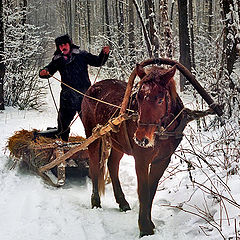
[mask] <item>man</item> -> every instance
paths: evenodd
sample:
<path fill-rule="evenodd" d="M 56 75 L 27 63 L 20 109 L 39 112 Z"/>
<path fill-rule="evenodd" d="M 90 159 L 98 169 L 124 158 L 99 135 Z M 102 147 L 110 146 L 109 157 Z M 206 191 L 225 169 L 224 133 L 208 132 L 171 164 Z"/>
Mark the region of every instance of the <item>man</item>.
<path fill-rule="evenodd" d="M 48 78 L 52 76 L 55 72 L 59 71 L 61 76 L 61 80 L 62 82 L 83 93 L 85 93 L 90 86 L 91 85 L 88 74 L 88 65 L 97 67 L 101 66 L 105 63 L 108 58 L 109 54 L 109 47 L 105 45 L 99 55 L 100 56 L 93 55 L 85 51 L 81 51 L 78 46 L 74 45 L 70 37 L 66 34 L 55 39 L 56 49 L 54 56 L 52 60 L 47 66 L 40 70 L 39 75 L 42 78 Z M 83 97 L 81 94 L 68 87 L 61 83 L 60 103 L 60 107 L 58 115 L 58 124 L 57 135 L 63 139 L 61 140 L 68 141 L 70 130 L 69 126 L 74 117 L 77 111 L 81 115 L 81 104 Z"/>

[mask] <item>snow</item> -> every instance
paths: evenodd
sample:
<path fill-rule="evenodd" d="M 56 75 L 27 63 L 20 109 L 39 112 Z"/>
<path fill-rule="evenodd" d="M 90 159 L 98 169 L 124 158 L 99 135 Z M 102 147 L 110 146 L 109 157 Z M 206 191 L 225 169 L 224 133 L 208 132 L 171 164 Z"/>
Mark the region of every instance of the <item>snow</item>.
<path fill-rule="evenodd" d="M 32 111 L 20 111 L 11 107 L 0 113 L 0 129 L 1 133 L 0 146 L 1 150 L 0 157 L 0 240 L 43 240 L 47 239 L 54 240 L 86 240 L 130 240 L 139 239 L 139 231 L 137 222 L 138 216 L 138 203 L 136 177 L 133 157 L 125 155 L 122 160 L 120 167 L 120 178 L 125 195 L 130 204 L 132 210 L 127 212 L 120 212 L 114 198 L 111 184 L 106 185 L 106 193 L 101 199 L 103 209 L 91 209 L 90 201 L 91 191 L 91 179 L 67 179 L 65 186 L 58 188 L 50 187 L 39 177 L 18 167 L 13 170 L 9 170 L 9 152 L 5 148 L 7 140 L 16 131 L 23 129 L 30 130 L 34 128 L 42 130 L 49 126 L 56 126 L 56 111 L 49 95 L 46 100 L 48 104 L 42 112 Z M 189 178 L 189 174 L 186 170 L 186 164 L 180 163 L 179 150 L 188 144 L 186 138 L 190 136 L 190 132 L 194 125 L 186 129 L 186 137 L 179 148 L 162 180 L 155 197 L 152 212 L 152 217 L 156 227 L 155 234 L 151 236 L 146 236 L 141 239 L 162 240 L 176 239 L 180 240 L 209 239 L 214 240 L 223 239 L 218 230 L 209 224 L 203 218 L 196 215 L 200 215 L 210 220 L 211 216 L 219 224 L 218 228 L 222 229 L 221 233 L 227 238 L 236 240 L 236 234 L 235 227 L 239 232 L 240 210 L 224 200 L 225 206 L 219 205 L 219 197 L 205 193 L 196 185 L 192 184 Z M 239 205 L 240 182 L 239 175 L 228 176 L 227 181 L 228 186 L 231 190 L 232 198 L 218 178 L 204 165 L 192 172 L 193 178 L 198 182 L 208 186 L 209 182 L 205 174 L 219 187 L 215 192 L 219 191 L 230 199 L 237 199 Z M 72 134 L 85 135 L 81 123 L 78 119 L 72 126 Z M 218 172 L 222 181 L 226 182 L 226 171 Z M 56 100 L 60 90 L 53 81 Z M 196 138 L 191 140 L 201 148 Z M 203 147 L 208 145 L 202 138 Z M 189 160 L 195 157 L 189 154 Z M 186 210 L 192 213 L 181 210 L 181 207 Z M 213 226 L 218 226 L 212 221 Z M 206 132 L 206 138 L 210 137 Z"/>

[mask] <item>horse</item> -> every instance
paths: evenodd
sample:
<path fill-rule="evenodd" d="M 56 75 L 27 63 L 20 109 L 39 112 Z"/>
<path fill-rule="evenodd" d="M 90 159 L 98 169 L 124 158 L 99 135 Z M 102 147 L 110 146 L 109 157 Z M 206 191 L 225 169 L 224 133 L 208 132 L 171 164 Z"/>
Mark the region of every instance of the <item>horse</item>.
<path fill-rule="evenodd" d="M 124 154 L 132 155 L 135 160 L 135 168 L 137 176 L 137 189 L 139 200 L 139 212 L 138 223 L 141 237 L 154 234 L 155 225 L 151 219 L 151 212 L 153 200 L 158 186 L 159 181 L 170 162 L 171 157 L 182 139 L 182 134 L 176 134 L 181 123 L 183 116 L 181 112 L 184 107 L 182 102 L 176 91 L 176 86 L 174 77 L 176 70 L 176 66 L 166 69 L 159 66 L 155 66 L 145 69 L 141 65 L 137 65 L 136 69 L 136 73 L 140 80 L 138 88 L 136 93 L 132 94 L 128 109 L 137 113 L 138 115 L 137 119 L 130 118 L 125 121 L 113 131 L 108 137 L 112 147 L 110 154 L 108 158 L 107 165 L 113 188 L 115 198 L 121 211 L 126 211 L 130 210 L 130 206 L 126 199 L 122 190 L 118 174 L 120 161 Z M 85 130 L 86 137 L 90 137 L 96 126 L 106 125 L 110 119 L 119 114 L 119 110 L 116 106 L 120 106 L 123 100 L 127 83 L 114 79 L 107 79 L 96 83 L 88 89 L 82 103 L 82 120 Z M 90 175 L 92 183 L 92 191 L 91 200 L 92 208 L 96 207 L 101 208 L 100 194 L 104 191 L 104 174 L 105 170 L 103 160 L 101 157 L 101 148 L 104 142 L 100 137 L 88 146 Z M 94 100 L 99 98 L 101 101 Z M 108 102 L 109 105 L 102 102 Z"/>

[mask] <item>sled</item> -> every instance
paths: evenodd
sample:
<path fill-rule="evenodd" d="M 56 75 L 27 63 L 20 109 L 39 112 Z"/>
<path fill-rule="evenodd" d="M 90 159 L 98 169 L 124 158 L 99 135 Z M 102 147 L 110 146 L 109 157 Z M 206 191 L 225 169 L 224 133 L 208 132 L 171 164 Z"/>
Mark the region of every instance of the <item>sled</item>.
<path fill-rule="evenodd" d="M 55 139 L 44 136 L 41 135 L 39 130 L 35 129 L 31 131 L 24 130 L 18 131 L 11 137 L 8 140 L 7 146 L 10 152 L 10 157 L 14 159 L 14 163 L 13 168 L 16 163 L 21 163 L 26 164 L 29 169 L 39 175 L 44 179 L 50 184 L 54 186 L 61 186 L 65 184 L 66 177 L 76 176 L 83 177 L 88 176 L 88 153 L 87 148 L 74 154 L 69 158 L 62 162 L 57 166 L 43 173 L 39 171 L 39 168 L 47 164 L 48 164 L 56 158 L 65 154 L 74 146 L 81 144 L 85 139 L 80 136 L 71 136 L 68 142 L 65 142 L 60 139 Z"/>

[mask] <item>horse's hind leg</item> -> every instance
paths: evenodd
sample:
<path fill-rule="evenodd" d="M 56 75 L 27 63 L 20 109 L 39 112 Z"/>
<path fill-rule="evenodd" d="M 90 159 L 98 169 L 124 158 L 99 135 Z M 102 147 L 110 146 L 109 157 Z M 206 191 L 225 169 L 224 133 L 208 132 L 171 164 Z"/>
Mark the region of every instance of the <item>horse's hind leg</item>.
<path fill-rule="evenodd" d="M 128 202 L 126 201 L 125 196 L 122 190 L 120 183 L 118 174 L 119 172 L 119 164 L 121 159 L 123 155 L 124 154 L 116 151 L 117 150 L 112 149 L 111 155 L 109 157 L 108 162 L 108 166 L 109 172 L 111 179 L 113 187 L 115 197 L 116 201 L 119 205 L 120 210 L 123 211 L 131 210 L 131 209 Z"/>
<path fill-rule="evenodd" d="M 100 140 L 95 140 L 93 143 L 88 146 L 89 158 L 89 165 L 90 175 L 92 182 L 92 191 L 91 202 L 92 208 L 97 207 L 97 208 L 101 208 L 101 204 L 99 192 L 99 178 L 98 180 L 100 173 Z"/>

